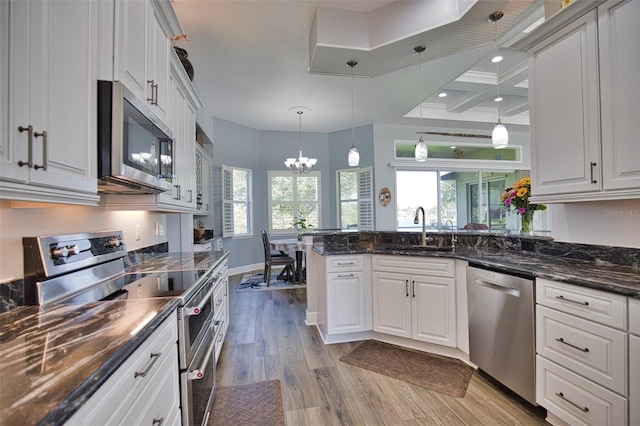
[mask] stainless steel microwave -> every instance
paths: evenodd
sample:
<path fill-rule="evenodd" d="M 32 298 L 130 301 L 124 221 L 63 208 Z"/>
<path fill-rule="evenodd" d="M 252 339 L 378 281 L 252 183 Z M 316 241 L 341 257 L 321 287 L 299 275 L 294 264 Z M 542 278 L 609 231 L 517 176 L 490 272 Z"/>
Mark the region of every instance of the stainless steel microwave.
<path fill-rule="evenodd" d="M 170 190 L 173 178 L 174 148 L 170 129 L 155 116 L 145 103 L 137 98 L 120 82 L 106 81 L 98 81 L 98 106 L 97 110 L 98 148 L 98 191 L 103 193 L 118 194 L 153 194 Z"/>

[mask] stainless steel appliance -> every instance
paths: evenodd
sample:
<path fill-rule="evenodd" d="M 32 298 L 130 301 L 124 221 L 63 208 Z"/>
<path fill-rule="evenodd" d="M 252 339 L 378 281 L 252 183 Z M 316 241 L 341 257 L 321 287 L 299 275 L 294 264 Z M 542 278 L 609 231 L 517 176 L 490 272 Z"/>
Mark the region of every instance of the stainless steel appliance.
<path fill-rule="evenodd" d="M 532 279 L 510 275 L 468 265 L 467 272 L 468 306 L 469 320 L 469 349 L 471 362 L 529 402 L 535 405 L 535 287 Z"/>
<path fill-rule="evenodd" d="M 174 297 L 179 299 L 178 318 L 178 354 L 180 370 L 182 421 L 183 425 L 206 425 L 210 412 L 216 387 L 215 374 L 214 338 L 216 325 L 214 321 L 215 309 L 213 293 L 217 282 L 226 279 L 226 270 L 215 275 L 210 270 L 200 269 L 181 271 L 163 271 L 139 273 L 125 273 L 123 257 L 127 254 L 122 231 L 112 231 L 45 237 L 23 237 L 25 276 L 25 294 L 29 294 L 28 303 L 41 305 L 45 307 L 60 303 L 81 303 L 117 299 L 134 299 L 160 297 Z"/>
<path fill-rule="evenodd" d="M 171 184 L 173 177 L 173 143 L 170 129 L 155 116 L 144 103 L 139 100 L 120 82 L 98 81 L 98 191 L 105 193 L 118 193 L 135 194 L 158 193 L 171 189 Z"/>

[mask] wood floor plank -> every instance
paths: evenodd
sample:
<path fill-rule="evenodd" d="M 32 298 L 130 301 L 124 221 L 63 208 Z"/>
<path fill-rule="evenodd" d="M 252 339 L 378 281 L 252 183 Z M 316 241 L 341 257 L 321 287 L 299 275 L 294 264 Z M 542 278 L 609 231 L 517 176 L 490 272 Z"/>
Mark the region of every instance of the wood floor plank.
<path fill-rule="evenodd" d="M 371 372 L 339 361 L 341 357 L 357 346 L 359 342 L 324 345 L 315 327 L 309 327 L 304 322 L 306 311 L 306 289 L 235 292 L 242 276 L 230 277 L 230 325 L 217 370 L 218 386 L 224 386 L 271 380 L 281 380 L 286 426 L 308 425 L 312 426 L 339 425 L 390 426 L 403 425 L 467 426 L 488 425 L 546 425 L 544 410 L 532 406 L 478 373 L 474 373 L 465 398 L 456 398 Z"/>
<path fill-rule="evenodd" d="M 325 426 L 326 424 L 323 418 L 322 413 L 320 407 L 311 407 L 311 408 L 296 410 L 287 411 L 285 414 L 285 420 L 287 425 L 294 426 Z"/>

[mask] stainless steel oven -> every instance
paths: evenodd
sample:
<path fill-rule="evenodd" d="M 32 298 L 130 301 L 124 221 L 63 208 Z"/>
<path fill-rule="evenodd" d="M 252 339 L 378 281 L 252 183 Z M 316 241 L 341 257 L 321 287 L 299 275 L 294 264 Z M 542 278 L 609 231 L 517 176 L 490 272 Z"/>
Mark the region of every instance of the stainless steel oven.
<path fill-rule="evenodd" d="M 25 291 L 27 303 L 43 305 L 72 302 L 77 303 L 119 299 L 139 299 L 159 297 L 174 297 L 180 300 L 178 311 L 178 351 L 179 355 L 182 420 L 183 425 L 206 425 L 215 392 L 215 318 L 214 290 L 218 281 L 226 278 L 224 273 L 213 274 L 213 270 L 199 269 L 180 271 L 146 271 L 142 273 L 125 273 L 123 258 L 127 254 L 121 230 L 100 233 L 88 233 L 47 237 L 27 237 L 23 239 L 25 274 Z"/>

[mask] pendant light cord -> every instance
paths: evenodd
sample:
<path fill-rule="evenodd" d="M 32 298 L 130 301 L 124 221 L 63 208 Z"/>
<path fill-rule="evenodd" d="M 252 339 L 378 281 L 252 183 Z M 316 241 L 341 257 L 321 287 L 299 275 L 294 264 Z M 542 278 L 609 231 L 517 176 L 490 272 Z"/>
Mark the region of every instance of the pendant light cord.
<path fill-rule="evenodd" d="M 496 75 L 497 93 L 497 97 L 500 98 L 500 94 L 499 73 L 499 62 L 501 61 L 497 61 L 496 64 Z M 497 38 L 498 34 L 497 23 L 498 19 L 494 20 L 495 31 L 495 35 L 494 40 L 495 46 L 496 56 L 498 56 L 498 49 Z M 501 115 L 500 106 L 500 102 L 498 102 L 497 111 L 498 109 L 498 120 L 500 123 Z"/>
<path fill-rule="evenodd" d="M 299 116 L 299 156 L 303 155 L 302 154 L 302 148 L 301 129 L 301 123 L 302 111 L 298 111 L 297 113 Z"/>
<path fill-rule="evenodd" d="M 419 78 L 419 107 L 420 121 L 420 125 L 421 133 L 424 129 L 423 128 L 423 116 L 422 107 L 423 109 L 422 93 L 421 86 L 422 88 L 421 73 L 421 50 L 418 50 L 418 56 Z"/>
<path fill-rule="evenodd" d="M 357 62 L 349 62 L 349 65 L 351 69 L 351 104 L 352 126 L 352 146 L 355 146 L 355 129 L 354 106 L 354 68 L 357 64 Z"/>

